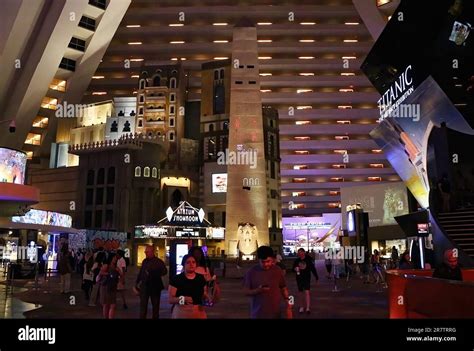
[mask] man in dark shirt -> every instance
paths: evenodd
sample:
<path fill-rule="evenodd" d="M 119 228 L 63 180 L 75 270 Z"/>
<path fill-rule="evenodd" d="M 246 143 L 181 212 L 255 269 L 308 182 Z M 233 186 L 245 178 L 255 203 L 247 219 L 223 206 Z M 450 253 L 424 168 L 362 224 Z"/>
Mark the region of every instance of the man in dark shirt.
<path fill-rule="evenodd" d="M 290 299 L 283 272 L 281 268 L 274 264 L 274 254 L 272 248 L 267 246 L 262 246 L 257 249 L 257 256 L 259 260 L 259 264 L 248 270 L 244 278 L 243 283 L 246 295 L 251 297 L 251 318 L 268 319 L 281 318 L 281 310 L 280 305 L 282 297 L 286 300 L 287 314 L 288 319 L 292 317 L 292 302 Z"/>
<path fill-rule="evenodd" d="M 140 319 L 146 319 L 148 304 L 148 300 L 151 299 L 152 306 L 153 310 L 152 315 L 152 319 L 159 319 L 159 313 L 161 292 L 164 288 L 163 282 L 161 277 L 167 274 L 167 268 L 162 260 L 155 256 L 153 245 L 146 245 L 145 252 L 146 258 L 143 260 L 141 268 L 137 277 L 135 288 L 139 291 L 140 301 Z"/>
<path fill-rule="evenodd" d="M 444 254 L 444 262 L 440 266 L 436 268 L 433 274 L 433 277 L 436 278 L 454 280 L 462 281 L 463 280 L 462 276 L 462 272 L 458 264 L 458 253 L 457 249 L 447 249 Z"/>
<path fill-rule="evenodd" d="M 304 249 L 300 248 L 298 251 L 298 258 L 294 262 L 293 269 L 296 273 L 296 278 L 299 294 L 299 305 L 300 303 L 299 313 L 302 313 L 306 310 L 306 313 L 310 314 L 310 290 L 311 272 L 317 281 L 319 279 L 314 263 L 311 257 L 307 255 Z M 306 309 L 303 306 L 303 298 L 304 296 L 305 305 Z"/>

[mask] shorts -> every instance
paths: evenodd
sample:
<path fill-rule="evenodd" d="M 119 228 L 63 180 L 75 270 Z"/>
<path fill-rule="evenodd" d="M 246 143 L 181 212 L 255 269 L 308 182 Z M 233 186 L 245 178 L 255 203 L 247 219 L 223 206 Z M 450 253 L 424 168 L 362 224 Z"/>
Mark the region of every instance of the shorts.
<path fill-rule="evenodd" d="M 297 280 L 297 283 L 298 291 L 302 292 L 302 291 L 306 290 L 310 290 L 310 280 Z"/>

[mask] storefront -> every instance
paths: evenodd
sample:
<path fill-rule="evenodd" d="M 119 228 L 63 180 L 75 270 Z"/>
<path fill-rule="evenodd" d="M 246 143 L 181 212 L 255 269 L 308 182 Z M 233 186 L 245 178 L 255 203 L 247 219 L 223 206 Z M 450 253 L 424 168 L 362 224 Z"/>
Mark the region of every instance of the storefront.
<path fill-rule="evenodd" d="M 2 255 L 2 263 L 13 262 L 18 262 L 25 266 L 33 266 L 38 263 L 40 273 L 43 273 L 46 268 L 55 272 L 57 263 L 57 256 L 62 243 L 67 242 L 70 249 L 75 250 L 85 247 L 85 233 L 79 230 L 72 228 L 72 219 L 70 216 L 55 212 L 32 209 L 23 216 L 14 216 L 10 218 L 0 218 L 0 246 L 4 247 Z M 34 255 L 24 254 L 23 251 L 31 251 L 34 250 Z"/>
<path fill-rule="evenodd" d="M 195 208 L 184 200 L 175 210 L 169 207 L 166 213 L 167 216 L 154 225 L 144 225 L 135 227 L 135 235 L 133 241 L 134 260 L 135 264 L 140 265 L 144 258 L 144 250 L 146 245 L 154 245 L 157 255 L 166 262 L 178 262 L 187 251 L 183 249 L 184 247 L 201 246 L 207 255 L 212 257 L 217 255 L 224 250 L 225 228 L 213 226 L 205 217 L 204 210 Z"/>

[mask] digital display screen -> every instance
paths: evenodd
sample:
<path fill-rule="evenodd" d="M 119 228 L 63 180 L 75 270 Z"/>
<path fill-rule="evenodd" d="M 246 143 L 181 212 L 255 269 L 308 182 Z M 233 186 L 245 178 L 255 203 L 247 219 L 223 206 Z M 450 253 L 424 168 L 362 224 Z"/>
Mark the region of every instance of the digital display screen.
<path fill-rule="evenodd" d="M 12 222 L 20 223 L 24 223 L 54 226 L 72 228 L 72 218 L 71 216 L 55 212 L 46 211 L 40 210 L 32 209 L 23 216 L 16 216 L 12 217 Z"/>
<path fill-rule="evenodd" d="M 408 193 L 405 184 L 401 182 L 386 183 L 358 186 L 350 186 L 341 189 L 341 210 L 343 214 L 343 228 L 347 228 L 349 232 L 355 231 L 355 227 L 351 230 L 349 221 L 351 218 L 348 214 L 352 212 L 346 210 L 347 206 L 359 204 L 363 211 L 368 213 L 370 227 L 389 225 L 394 225 L 397 223 L 394 217 L 406 214 L 408 213 Z M 355 223 L 355 217 L 351 219 Z"/>
<path fill-rule="evenodd" d="M 206 228 L 206 237 L 210 239 L 224 239 L 225 237 L 225 228 L 216 228 L 208 227 L 210 228 Z"/>
<path fill-rule="evenodd" d="M 218 174 L 212 174 L 212 192 L 215 193 L 225 193 L 227 190 L 227 174 L 225 173 L 222 173 Z"/>
<path fill-rule="evenodd" d="M 20 151 L 4 148 L 0 148 L 0 182 L 3 182 L 19 184 L 24 184 L 24 180 L 27 158 L 26 154 Z"/>
<path fill-rule="evenodd" d="M 176 244 L 176 262 L 175 260 L 176 268 L 176 274 L 180 274 L 183 270 L 183 266 L 181 264 L 183 257 L 188 254 L 188 245 L 186 244 Z"/>

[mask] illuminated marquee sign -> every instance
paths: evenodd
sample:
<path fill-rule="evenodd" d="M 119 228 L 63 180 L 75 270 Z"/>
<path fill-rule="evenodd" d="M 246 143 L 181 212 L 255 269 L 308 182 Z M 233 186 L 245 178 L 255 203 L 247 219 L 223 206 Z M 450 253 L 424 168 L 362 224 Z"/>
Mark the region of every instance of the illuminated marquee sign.
<path fill-rule="evenodd" d="M 181 230 L 177 230 L 176 233 L 176 237 L 179 238 L 184 237 L 188 238 L 193 237 L 198 237 L 200 236 L 200 232 L 198 230 L 194 230 L 190 228 L 184 228 Z"/>
<path fill-rule="evenodd" d="M 412 67 L 410 64 L 405 70 L 398 78 L 382 96 L 378 101 L 378 105 L 380 112 L 380 116 L 379 121 L 391 116 L 398 108 L 401 103 L 410 95 L 414 92 L 413 82 L 413 78 L 411 76 Z"/>
<path fill-rule="evenodd" d="M 330 224 L 332 223 L 319 222 L 315 222 L 317 223 L 290 223 L 285 225 L 286 230 L 287 229 L 293 230 L 306 229 L 330 229 L 332 225 Z"/>

